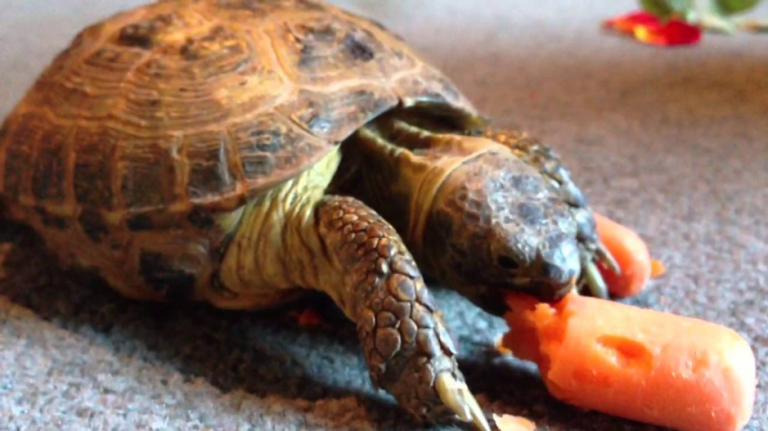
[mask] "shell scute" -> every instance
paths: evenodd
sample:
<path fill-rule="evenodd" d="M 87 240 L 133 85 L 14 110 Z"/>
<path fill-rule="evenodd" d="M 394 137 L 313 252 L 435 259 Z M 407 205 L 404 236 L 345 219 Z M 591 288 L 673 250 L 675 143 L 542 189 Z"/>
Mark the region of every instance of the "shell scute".
<path fill-rule="evenodd" d="M 399 100 L 395 94 L 387 87 L 363 84 L 353 88 L 344 88 L 322 91 L 300 90 L 298 96 L 286 104 L 277 108 L 281 112 L 293 119 L 314 135 L 332 141 L 340 141 L 344 139 L 372 118 L 379 115 L 397 104 Z"/>
<path fill-rule="evenodd" d="M 353 22 L 334 15 L 328 15 L 321 18 L 295 18 L 273 28 L 268 32 L 277 46 L 283 64 L 288 74 L 298 83 L 304 85 L 326 85 L 330 82 L 353 82 L 357 79 L 386 80 L 387 65 L 395 59 L 390 52 L 394 49 L 388 46 L 370 30 Z M 396 65 L 400 72 L 415 67 L 416 63 L 412 57 L 409 65 L 407 61 Z"/>
<path fill-rule="evenodd" d="M 162 34 L 163 30 L 172 26 L 174 19 L 173 14 L 162 14 L 152 18 L 129 24 L 122 28 L 118 31 L 117 43 L 124 46 L 146 49 L 152 48 L 157 42 L 158 36 Z"/>
<path fill-rule="evenodd" d="M 73 217 L 89 237 L 98 238 L 123 221 L 139 228 L 158 227 L 159 220 L 182 220 L 193 211 L 231 211 L 262 191 L 291 178 L 319 160 L 362 125 L 397 105 L 411 105 L 423 100 L 449 104 L 472 113 L 474 109 L 446 78 L 424 62 L 396 37 L 374 23 L 319 2 L 295 0 L 166 0 L 115 16 L 82 31 L 70 47 L 58 56 L 9 118 L 0 141 L 0 196 L 4 201 L 42 209 L 46 214 Z"/>
<path fill-rule="evenodd" d="M 113 182 L 115 153 L 118 147 L 118 135 L 109 129 L 99 128 L 80 128 L 77 132 L 74 139 L 74 160 L 73 185 L 76 204 L 91 209 L 111 210 L 115 207 L 114 202 Z"/>
<path fill-rule="evenodd" d="M 273 175 L 277 175 L 278 182 L 287 173 L 300 170 L 305 166 L 310 165 L 317 154 L 323 154 L 327 143 L 303 131 L 287 118 L 276 113 L 268 113 L 248 120 L 233 124 L 229 129 L 229 133 L 232 138 L 236 149 L 240 157 L 242 171 L 250 184 L 258 184 Z"/>
<path fill-rule="evenodd" d="M 101 211 L 94 210 L 87 207 L 83 209 L 78 217 L 78 222 L 86 236 L 95 243 L 100 243 L 105 237 L 108 234 L 109 230 L 108 224 Z"/>
<path fill-rule="evenodd" d="M 66 194 L 68 161 L 70 152 L 68 147 L 74 132 L 74 127 L 60 127 L 58 128 L 47 128 L 37 143 L 38 147 L 35 152 L 34 172 L 32 177 L 31 190 L 34 197 L 37 201 L 63 204 Z"/>
<path fill-rule="evenodd" d="M 39 138 L 47 128 L 47 122 L 42 116 L 30 113 L 21 114 L 17 121 L 9 120 L 6 124 L 8 131 L 2 147 L 4 156 L 3 160 L 6 166 L 19 168 L 3 170 L 3 188 L 2 193 L 10 200 L 20 200 L 26 191 L 26 178 L 31 176 L 30 167 L 33 161 L 33 150 L 32 146 Z"/>
<path fill-rule="evenodd" d="M 177 136 L 155 137 L 149 138 L 125 135 L 120 143 L 121 152 L 118 167 L 120 186 L 120 194 L 123 200 L 123 207 L 140 210 L 155 210 L 167 207 L 179 200 L 178 191 L 181 182 L 177 155 L 181 146 L 181 141 Z"/>
<path fill-rule="evenodd" d="M 237 181 L 231 173 L 229 167 L 232 156 L 228 146 L 226 135 L 218 131 L 203 131 L 185 136 L 184 140 L 185 156 L 188 161 L 189 169 L 187 184 L 187 195 L 193 202 L 197 201 L 214 200 L 220 194 L 228 194 L 236 192 Z"/>

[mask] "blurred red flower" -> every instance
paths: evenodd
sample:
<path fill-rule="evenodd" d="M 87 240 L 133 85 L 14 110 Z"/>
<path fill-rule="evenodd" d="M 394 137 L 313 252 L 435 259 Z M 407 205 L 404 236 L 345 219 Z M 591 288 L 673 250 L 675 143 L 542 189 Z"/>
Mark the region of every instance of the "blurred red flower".
<path fill-rule="evenodd" d="M 656 16 L 647 12 L 634 12 L 618 16 L 604 22 L 604 26 L 622 33 L 630 34 L 643 43 L 659 46 L 674 46 L 695 44 L 700 41 L 702 34 L 701 28 L 687 23 L 677 18 L 662 20 Z"/>

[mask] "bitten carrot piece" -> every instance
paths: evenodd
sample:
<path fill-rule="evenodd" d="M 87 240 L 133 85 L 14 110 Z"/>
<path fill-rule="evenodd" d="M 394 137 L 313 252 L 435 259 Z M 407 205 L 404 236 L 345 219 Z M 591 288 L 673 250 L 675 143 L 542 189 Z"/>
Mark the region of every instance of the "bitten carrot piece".
<path fill-rule="evenodd" d="M 660 261 L 652 258 L 651 263 L 651 278 L 657 278 L 665 274 L 667 271 L 666 267 L 663 262 Z"/>
<path fill-rule="evenodd" d="M 621 298 L 636 295 L 646 286 L 651 277 L 652 266 L 651 259 L 647 245 L 634 231 L 598 213 L 594 213 L 599 238 L 615 258 L 621 270 L 621 274 L 616 274 L 599 263 L 598 266 L 605 281 L 609 291 L 612 296 Z"/>
<path fill-rule="evenodd" d="M 754 355 L 748 343 L 731 329 L 701 320 L 683 317 L 571 293 L 555 305 L 540 303 L 534 298 L 519 294 L 510 294 L 506 299 L 511 310 L 505 317 L 511 329 L 501 342 L 519 358 L 536 362 L 549 391 L 555 397 L 569 404 L 643 422 L 685 431 L 736 431 L 743 427 L 751 415 L 756 389 L 756 368 Z"/>
<path fill-rule="evenodd" d="M 535 431 L 536 427 L 535 423 L 523 417 L 505 414 L 501 416 L 494 414 L 493 419 L 500 431 Z"/>

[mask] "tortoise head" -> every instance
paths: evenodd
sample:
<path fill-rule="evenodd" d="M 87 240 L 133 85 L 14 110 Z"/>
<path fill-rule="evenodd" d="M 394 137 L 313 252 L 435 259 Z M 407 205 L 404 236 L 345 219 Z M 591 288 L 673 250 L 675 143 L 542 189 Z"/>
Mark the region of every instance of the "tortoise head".
<path fill-rule="evenodd" d="M 424 232 L 424 254 L 430 268 L 471 300 L 490 312 L 502 312 L 503 302 L 500 294 L 507 290 L 521 291 L 549 301 L 563 297 L 572 287 L 581 270 L 577 237 L 577 224 L 570 210 L 546 179 L 530 166 L 508 153 L 489 152 L 472 159 L 455 169 L 440 186 L 430 209 Z"/>

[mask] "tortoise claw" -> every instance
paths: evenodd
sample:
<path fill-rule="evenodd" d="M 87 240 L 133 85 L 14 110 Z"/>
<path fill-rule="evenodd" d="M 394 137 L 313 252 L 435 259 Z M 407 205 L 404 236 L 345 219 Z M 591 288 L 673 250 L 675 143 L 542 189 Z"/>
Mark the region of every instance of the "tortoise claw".
<path fill-rule="evenodd" d="M 459 382 L 449 373 L 444 372 L 437 376 L 435 388 L 442 402 L 464 422 L 472 422 L 476 429 L 480 431 L 490 431 L 490 426 L 481 408 L 465 383 Z"/>
<path fill-rule="evenodd" d="M 597 266 L 589 253 L 582 252 L 581 254 L 582 266 L 587 286 L 591 294 L 595 297 L 603 299 L 607 299 L 609 298 L 607 286 Z"/>
<path fill-rule="evenodd" d="M 610 270 L 617 275 L 621 275 L 621 269 L 618 263 L 612 254 L 605 246 L 601 241 L 597 241 L 597 248 L 595 252 L 596 257 Z"/>

